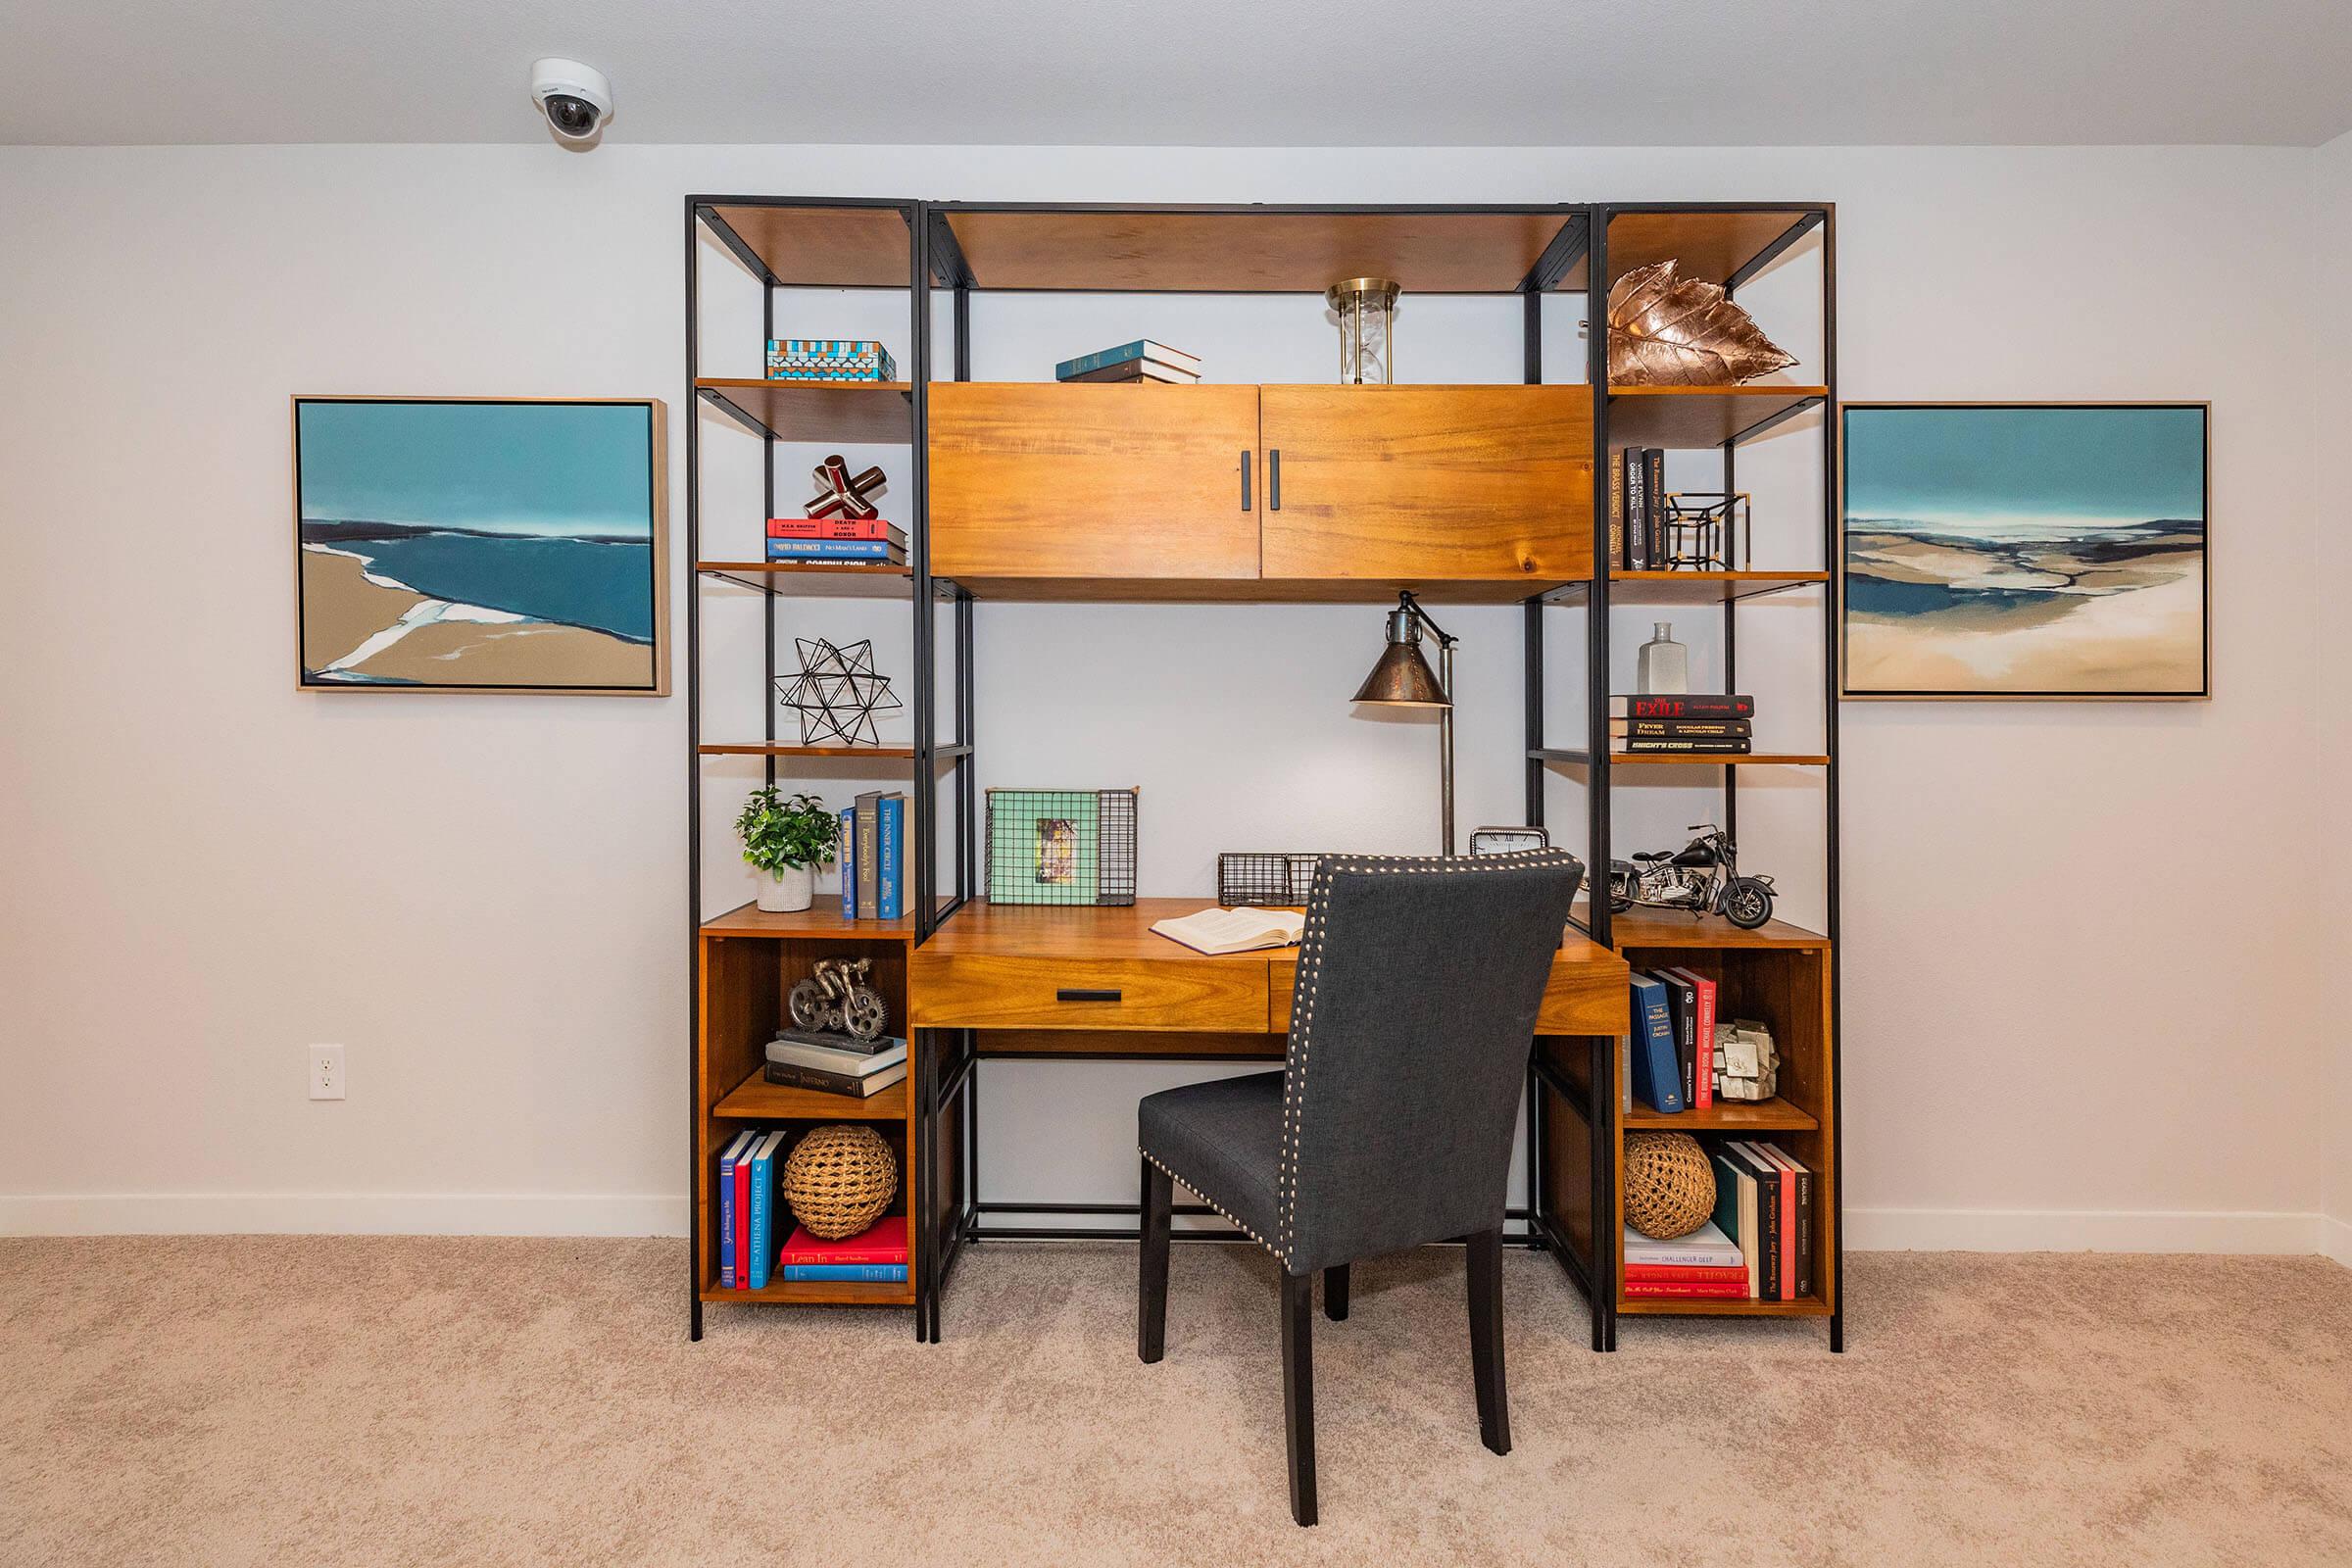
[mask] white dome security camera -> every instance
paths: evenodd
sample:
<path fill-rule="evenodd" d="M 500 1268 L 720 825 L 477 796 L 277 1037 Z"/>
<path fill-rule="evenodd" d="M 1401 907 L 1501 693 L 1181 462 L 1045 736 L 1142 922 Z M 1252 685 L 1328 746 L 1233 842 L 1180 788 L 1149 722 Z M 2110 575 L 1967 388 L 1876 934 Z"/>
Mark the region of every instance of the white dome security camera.
<path fill-rule="evenodd" d="M 542 110 L 554 134 L 564 143 L 585 144 L 595 141 L 612 111 L 612 85 L 604 74 L 579 62 L 558 58 L 543 58 L 534 63 L 531 75 L 532 96 Z"/>

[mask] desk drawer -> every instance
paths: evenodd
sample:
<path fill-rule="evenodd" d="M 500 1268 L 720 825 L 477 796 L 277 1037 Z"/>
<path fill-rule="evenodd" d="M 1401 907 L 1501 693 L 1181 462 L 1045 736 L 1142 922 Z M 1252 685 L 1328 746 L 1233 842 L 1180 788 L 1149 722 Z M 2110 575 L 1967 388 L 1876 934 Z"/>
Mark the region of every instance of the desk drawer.
<path fill-rule="evenodd" d="M 910 972 L 910 1012 L 915 1027 L 1173 1030 L 1258 1033 L 1268 1029 L 1266 962 L 1261 958 L 1147 960 L 923 955 L 918 949 Z"/>
<path fill-rule="evenodd" d="M 1595 962 L 1555 960 L 1538 1016 L 1537 1033 L 1563 1035 L 1615 1035 L 1627 1031 L 1630 1011 L 1626 969 L 1622 962 L 1606 956 Z M 1289 1030 L 1297 967 L 1296 957 L 1286 956 L 1269 964 L 1269 1028 L 1277 1033 Z"/>

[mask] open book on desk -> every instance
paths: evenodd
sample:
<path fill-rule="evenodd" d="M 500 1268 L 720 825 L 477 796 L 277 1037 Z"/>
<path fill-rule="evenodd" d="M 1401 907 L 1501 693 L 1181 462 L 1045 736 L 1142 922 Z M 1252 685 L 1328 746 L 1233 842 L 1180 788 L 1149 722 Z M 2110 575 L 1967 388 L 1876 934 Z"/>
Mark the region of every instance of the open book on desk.
<path fill-rule="evenodd" d="M 1306 917 L 1301 912 L 1273 908 L 1235 908 L 1211 907 L 1190 915 L 1159 920 L 1151 926 L 1151 931 L 1204 954 L 1223 955 L 1293 946 L 1300 940 Z"/>

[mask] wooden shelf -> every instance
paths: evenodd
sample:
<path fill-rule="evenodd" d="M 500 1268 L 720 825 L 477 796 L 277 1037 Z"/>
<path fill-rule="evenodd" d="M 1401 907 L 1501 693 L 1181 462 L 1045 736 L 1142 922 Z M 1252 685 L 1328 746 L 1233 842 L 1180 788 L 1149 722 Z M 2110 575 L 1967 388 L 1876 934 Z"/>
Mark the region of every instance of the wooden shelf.
<path fill-rule="evenodd" d="M 1560 210 L 1307 212 L 1271 208 L 1137 211 L 1105 208 L 1049 211 L 950 207 L 942 211 L 977 286 L 982 289 L 1213 293 L 1321 293 L 1335 281 L 1363 275 L 1395 279 L 1408 298 L 1426 294 L 1504 294 L 1515 292 L 1576 215 Z M 1581 293 L 1587 285 L 1582 255 L 1553 287 Z"/>
<path fill-rule="evenodd" d="M 1825 570 L 1729 571 L 1717 572 L 1611 570 L 1611 604 L 1707 604 L 1738 601 L 1829 582 L 1830 574 Z"/>
<path fill-rule="evenodd" d="M 780 441 L 819 444 L 909 443 L 912 435 L 909 382 L 826 382 L 707 377 L 694 383 L 701 398 L 756 434 L 771 434 Z"/>
<path fill-rule="evenodd" d="M 909 760 L 916 755 L 911 747 L 843 746 L 822 746 L 747 742 L 702 744 L 696 749 L 703 756 L 740 755 L 841 760 Z"/>
<path fill-rule="evenodd" d="M 1626 1315 L 1677 1315 L 1733 1317 L 1785 1318 L 1820 1317 L 1831 1315 L 1828 1303 L 1816 1296 L 1789 1301 L 1656 1298 L 1620 1298 L 1616 1310 Z"/>
<path fill-rule="evenodd" d="M 1776 207 L 1722 211 L 1634 212 L 1615 215 L 1607 226 L 1606 245 L 1611 286 L 1631 270 L 1670 259 L 1678 262 L 1678 275 L 1725 284 L 1760 259 L 1777 254 L 1818 224 L 1829 204 L 1812 207 Z"/>
<path fill-rule="evenodd" d="M 758 590 L 772 580 L 780 592 L 812 597 L 907 598 L 912 592 L 912 570 L 903 565 L 849 563 L 757 562 L 705 561 L 696 563 L 697 572 Z"/>
<path fill-rule="evenodd" d="M 713 204 L 701 210 L 712 232 L 756 269 L 764 269 L 770 280 L 781 286 L 909 288 L 912 274 L 911 237 L 906 209 L 890 204 L 871 206 Z"/>
<path fill-rule="evenodd" d="M 1404 581 L 1392 579 L 1139 578 L 1063 578 L 960 576 L 956 583 L 977 600 L 1043 603 L 1242 603 L 1270 604 L 1395 604 L 1399 591 L 1408 589 L 1426 605 L 1506 605 L 1559 592 L 1564 585 L 1556 579 L 1443 579 Z"/>
<path fill-rule="evenodd" d="M 1753 383 L 1740 385 L 1698 387 L 1675 386 L 1611 388 L 1608 398 L 1608 443 L 1612 447 L 1702 448 L 1719 446 L 1727 440 L 1746 439 L 1827 400 L 1827 387 Z"/>
<path fill-rule="evenodd" d="M 1720 755 L 1670 753 L 1613 752 L 1609 755 L 1612 765 L 1759 765 L 1827 766 L 1831 759 L 1822 754 L 1753 753 L 1743 755 Z"/>
<path fill-rule="evenodd" d="M 1621 952 L 1633 948 L 1691 949 L 1696 948 L 1766 948 L 1827 950 L 1831 945 L 1826 937 L 1776 919 L 1753 931 L 1741 930 L 1723 918 L 1637 907 L 1611 916 L 1611 944 Z M 1589 920 L 1589 905 L 1580 902 L 1573 912 L 1578 921 Z"/>
<path fill-rule="evenodd" d="M 838 897 L 819 897 L 809 909 L 787 912 L 761 911 L 752 902 L 703 923 L 700 929 L 705 936 L 752 937 L 829 940 L 862 940 L 904 943 L 911 941 L 914 934 L 912 918 L 849 920 L 841 916 Z"/>
<path fill-rule="evenodd" d="M 865 1098 L 767 1083 L 762 1072 L 755 1072 L 713 1107 L 713 1116 L 732 1119 L 782 1120 L 797 1119 L 904 1121 L 907 1117 L 909 1080 L 905 1078 Z"/>
<path fill-rule="evenodd" d="M 1817 1117 L 1778 1098 L 1759 1102 L 1718 1102 L 1703 1110 L 1664 1113 L 1637 1102 L 1631 1110 L 1620 1112 L 1619 1121 L 1622 1128 L 1734 1133 L 1775 1131 L 1817 1130 Z"/>
<path fill-rule="evenodd" d="M 757 1304 L 769 1303 L 815 1304 L 912 1305 L 914 1297 L 912 1281 L 880 1283 L 846 1281 L 775 1282 L 759 1291 L 739 1291 L 720 1288 L 713 1278 L 702 1289 L 701 1298 L 705 1302 Z"/>

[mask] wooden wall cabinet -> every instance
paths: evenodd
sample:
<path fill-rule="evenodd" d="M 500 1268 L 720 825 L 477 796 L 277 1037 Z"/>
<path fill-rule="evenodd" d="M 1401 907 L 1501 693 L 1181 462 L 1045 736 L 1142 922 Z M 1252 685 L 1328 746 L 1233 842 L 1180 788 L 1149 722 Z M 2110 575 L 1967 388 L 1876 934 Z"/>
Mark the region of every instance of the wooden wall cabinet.
<path fill-rule="evenodd" d="M 1254 578 L 1258 572 L 1258 523 L 1255 498 L 1258 393 L 1254 386 L 937 382 L 929 399 L 931 568 L 952 578 Z"/>
<path fill-rule="evenodd" d="M 1259 388 L 1259 436 L 1267 472 L 1267 508 L 1261 521 L 1261 574 L 1267 578 L 1479 579 L 1589 577 L 1592 558 L 1592 418 L 1589 389 L 1579 386 L 1271 386 Z"/>
<path fill-rule="evenodd" d="M 1309 583 L 1576 580 L 1590 575 L 1592 556 L 1592 397 L 1583 385 L 1408 386 L 1374 387 L 941 382 L 930 393 L 931 569 L 963 582 L 1013 579 Z"/>

